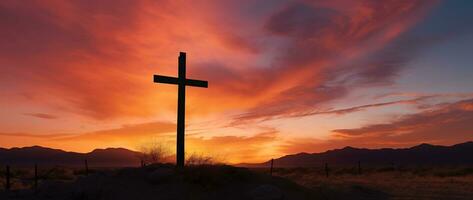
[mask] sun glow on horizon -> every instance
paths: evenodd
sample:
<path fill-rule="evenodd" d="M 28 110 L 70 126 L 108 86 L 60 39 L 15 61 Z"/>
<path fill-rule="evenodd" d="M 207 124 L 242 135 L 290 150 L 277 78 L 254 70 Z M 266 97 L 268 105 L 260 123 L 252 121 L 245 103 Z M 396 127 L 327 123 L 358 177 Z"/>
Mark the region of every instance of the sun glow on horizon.
<path fill-rule="evenodd" d="M 177 89 L 175 85 L 153 84 L 152 74 L 177 76 L 177 54 L 182 51 L 187 52 L 187 77 L 209 81 L 209 89 L 186 89 L 186 151 L 213 155 L 231 163 L 266 161 L 271 158 L 301 152 L 318 152 L 346 146 L 367 147 L 406 147 L 420 143 L 451 144 L 472 140 L 473 118 L 472 58 L 469 53 L 473 44 L 472 29 L 464 26 L 473 14 L 463 7 L 471 2 L 409 1 L 263 1 L 207 1 L 194 4 L 178 1 L 144 1 L 85 2 L 81 1 L 6 1 L 0 2 L 0 11 L 6 16 L 0 19 L 0 115 L 0 147 L 20 147 L 37 145 L 79 152 L 88 152 L 97 148 L 122 147 L 134 150 L 151 141 L 176 144 Z"/>

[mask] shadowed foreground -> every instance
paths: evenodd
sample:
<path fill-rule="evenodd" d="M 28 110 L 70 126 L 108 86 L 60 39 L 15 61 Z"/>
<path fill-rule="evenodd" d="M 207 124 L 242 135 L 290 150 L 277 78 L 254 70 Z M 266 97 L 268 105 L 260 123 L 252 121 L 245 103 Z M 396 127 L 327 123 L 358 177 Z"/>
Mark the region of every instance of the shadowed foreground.
<path fill-rule="evenodd" d="M 273 173 L 277 176 L 283 177 L 294 181 L 315 191 L 332 192 L 339 193 L 343 191 L 351 191 L 351 195 L 355 196 L 366 195 L 363 191 L 379 191 L 389 195 L 389 199 L 396 200 L 469 200 L 473 199 L 473 168 L 470 166 L 410 166 L 388 167 L 376 166 L 365 167 L 362 171 L 358 171 L 357 167 L 331 167 L 328 178 L 323 167 L 315 168 L 276 168 Z"/>
<path fill-rule="evenodd" d="M 4 187 L 4 180 L 0 172 L 0 199 L 105 199 L 224 199 L 253 199 L 257 200 L 272 199 L 374 199 L 393 199 L 406 200 L 423 199 L 442 200 L 446 199 L 465 200 L 470 199 L 473 194 L 473 179 L 472 168 L 467 166 L 444 166 L 428 167 L 424 166 L 400 167 L 394 168 L 390 167 L 374 166 L 366 167 L 361 170 L 355 167 L 330 167 L 328 177 L 323 167 L 317 168 L 275 168 L 273 172 L 274 177 L 268 176 L 268 169 L 248 169 L 229 166 L 206 165 L 189 167 L 181 171 L 177 171 L 173 165 L 153 165 L 142 168 L 98 169 L 91 170 L 87 177 L 82 169 L 58 167 L 41 170 L 41 177 L 37 194 L 28 188 L 32 188 L 31 173 L 23 169 L 13 170 L 14 178 L 12 184 L 12 190 L 8 193 L 1 191 Z"/>
<path fill-rule="evenodd" d="M 98 171 L 88 176 L 80 176 L 74 181 L 42 181 L 35 195 L 31 189 L 14 190 L 8 192 L 2 191 L 0 195 L 0 199 L 101 199 L 117 200 L 122 199 L 256 199 L 325 199 L 322 195 L 282 178 L 270 176 L 245 169 L 228 166 L 200 166 L 190 167 L 177 172 L 173 165 L 155 165 L 142 168 L 126 168 L 115 170 Z"/>

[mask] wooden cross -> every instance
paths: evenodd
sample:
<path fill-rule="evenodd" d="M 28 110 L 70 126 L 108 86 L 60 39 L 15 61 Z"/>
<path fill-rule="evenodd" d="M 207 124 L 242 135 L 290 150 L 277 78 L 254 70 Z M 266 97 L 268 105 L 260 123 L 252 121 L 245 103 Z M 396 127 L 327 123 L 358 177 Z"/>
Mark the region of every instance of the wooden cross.
<path fill-rule="evenodd" d="M 187 79 L 186 76 L 186 52 L 180 52 L 178 59 L 178 77 L 171 77 L 158 75 L 154 75 L 154 83 L 160 83 L 173 84 L 178 85 L 178 97 L 177 132 L 176 165 L 180 168 L 184 167 L 185 151 L 185 146 L 184 142 L 185 138 L 185 90 L 186 86 L 202 87 L 207 88 L 208 86 L 208 82 L 199 80 Z"/>

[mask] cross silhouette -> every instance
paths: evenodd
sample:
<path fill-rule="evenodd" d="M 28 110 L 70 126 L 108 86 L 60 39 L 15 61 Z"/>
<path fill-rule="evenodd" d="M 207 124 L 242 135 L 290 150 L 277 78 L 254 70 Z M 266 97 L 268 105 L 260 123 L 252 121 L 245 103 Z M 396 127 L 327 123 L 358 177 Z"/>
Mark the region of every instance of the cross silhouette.
<path fill-rule="evenodd" d="M 186 52 L 180 52 L 178 59 L 178 77 L 171 77 L 158 75 L 154 75 L 154 83 L 160 83 L 173 84 L 178 85 L 178 97 L 177 132 L 176 157 L 176 165 L 180 168 L 184 167 L 185 151 L 185 97 L 185 90 L 186 86 L 202 87 L 207 88 L 208 86 L 208 82 L 199 80 L 189 79 L 186 78 Z"/>

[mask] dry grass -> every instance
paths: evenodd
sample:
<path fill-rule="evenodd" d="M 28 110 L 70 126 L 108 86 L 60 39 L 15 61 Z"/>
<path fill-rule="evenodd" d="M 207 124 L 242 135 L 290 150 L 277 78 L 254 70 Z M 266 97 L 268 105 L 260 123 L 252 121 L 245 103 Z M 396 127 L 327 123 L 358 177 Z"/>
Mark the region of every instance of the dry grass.
<path fill-rule="evenodd" d="M 379 167 L 363 168 L 360 175 L 356 167 L 334 167 L 329 169 L 329 177 L 326 177 L 325 168 L 274 168 L 273 175 L 289 179 L 299 184 L 312 189 L 327 199 L 342 199 L 348 195 L 354 197 L 358 196 L 365 197 L 374 196 L 374 198 L 357 198 L 361 199 L 384 199 L 386 195 L 388 199 L 401 200 L 411 200 L 456 199 L 460 200 L 473 198 L 473 167 L 451 167 Z M 214 161 L 208 157 L 195 154 L 191 161 L 187 160 L 190 165 L 184 172 L 183 178 L 191 183 L 205 186 L 207 188 L 214 188 L 223 183 L 233 179 L 244 181 L 252 178 L 245 171 L 230 167 L 217 167 L 208 164 Z M 54 167 L 50 168 L 40 168 L 39 173 L 41 180 L 56 180 L 67 182 L 72 182 L 83 175 L 83 169 L 77 168 Z M 12 168 L 12 189 L 32 188 L 33 168 Z M 0 170 L 0 190 L 4 189 L 4 170 Z M 269 173 L 269 169 L 257 169 L 262 173 Z M 96 171 L 91 169 L 90 174 Z"/>
<path fill-rule="evenodd" d="M 212 165 L 219 164 L 218 160 L 211 156 L 206 155 L 197 153 L 190 153 L 192 154 L 188 154 L 185 163 L 186 161 L 186 165 L 193 166 L 208 165 Z"/>
<path fill-rule="evenodd" d="M 67 182 L 74 181 L 80 176 L 84 176 L 85 173 L 83 169 L 79 168 L 69 167 L 55 166 L 53 167 L 40 167 L 38 170 L 38 183 L 41 184 L 41 182 L 54 180 L 55 181 L 63 181 Z M 24 189 L 28 188 L 32 188 L 34 183 L 34 167 L 23 167 L 11 166 L 10 170 L 10 186 L 12 190 Z M 4 169 L 0 171 L 0 190 L 4 190 L 6 182 L 5 173 Z M 94 171 L 92 168 L 88 173 L 93 173 Z"/>
<path fill-rule="evenodd" d="M 284 177 L 290 179 L 300 184 L 313 189 L 329 189 L 333 191 L 347 191 L 359 188 L 364 188 L 375 191 L 379 191 L 388 194 L 391 199 L 401 200 L 416 199 L 473 199 L 473 168 L 469 167 L 432 167 L 428 168 L 424 167 L 402 168 L 379 167 L 362 170 L 362 174 L 358 174 L 357 168 L 338 168 L 330 169 L 329 177 L 326 177 L 324 168 L 311 168 L 275 169 L 274 175 Z"/>
<path fill-rule="evenodd" d="M 269 192 L 276 192 L 276 197 L 284 195 L 285 199 L 298 200 L 320 199 L 314 192 L 285 179 L 277 177 L 272 177 L 260 173 L 256 173 L 247 169 L 224 165 L 192 165 L 183 169 L 177 168 L 171 164 L 153 164 L 142 167 L 136 168 L 123 168 L 110 171 L 103 171 L 104 169 L 98 169 L 95 173 L 85 177 L 78 178 L 74 181 L 49 181 L 41 184 L 34 194 L 32 190 L 17 190 L 10 192 L 0 191 L 0 199 L 21 199 L 25 200 L 54 199 L 108 199 L 112 200 L 127 199 L 226 199 L 232 200 L 249 199 L 259 199 L 261 192 L 266 193 L 268 188 L 274 188 Z"/>

